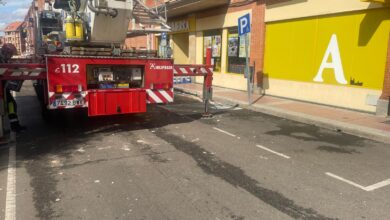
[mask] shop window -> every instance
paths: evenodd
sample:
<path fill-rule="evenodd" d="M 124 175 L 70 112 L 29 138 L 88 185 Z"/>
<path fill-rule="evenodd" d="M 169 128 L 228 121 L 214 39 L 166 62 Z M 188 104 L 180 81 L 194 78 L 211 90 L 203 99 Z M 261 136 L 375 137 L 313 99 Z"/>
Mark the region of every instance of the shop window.
<path fill-rule="evenodd" d="M 222 30 L 211 30 L 209 31 L 205 31 L 203 34 L 204 49 L 203 54 L 204 54 L 203 63 L 206 63 L 206 49 L 211 47 L 212 51 L 212 58 L 211 62 L 214 67 L 214 71 L 219 72 L 221 72 L 221 61 L 222 41 Z"/>
<path fill-rule="evenodd" d="M 229 28 L 228 31 L 228 52 L 227 57 L 228 55 L 227 64 L 227 72 L 231 73 L 235 73 L 244 74 L 246 61 L 245 42 L 245 36 L 239 37 L 238 33 L 238 29 L 239 28 L 235 27 L 233 28 Z M 250 45 L 248 48 L 248 52 L 250 55 Z M 250 34 L 248 38 L 250 39 Z"/>

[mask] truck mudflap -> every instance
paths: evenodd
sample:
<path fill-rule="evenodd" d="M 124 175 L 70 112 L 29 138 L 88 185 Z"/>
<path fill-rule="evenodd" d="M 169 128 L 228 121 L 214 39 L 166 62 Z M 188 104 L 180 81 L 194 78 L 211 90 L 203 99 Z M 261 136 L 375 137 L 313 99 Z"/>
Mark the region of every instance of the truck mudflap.
<path fill-rule="evenodd" d="M 121 89 L 117 90 L 88 90 L 88 116 L 95 116 L 112 115 L 134 113 L 141 113 L 146 112 L 146 99 L 147 95 L 145 89 Z"/>

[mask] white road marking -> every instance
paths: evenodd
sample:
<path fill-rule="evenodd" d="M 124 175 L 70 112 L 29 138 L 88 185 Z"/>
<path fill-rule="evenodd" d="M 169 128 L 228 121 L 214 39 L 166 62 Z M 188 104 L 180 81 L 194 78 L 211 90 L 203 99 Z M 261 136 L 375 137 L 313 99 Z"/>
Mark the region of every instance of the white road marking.
<path fill-rule="evenodd" d="M 8 173 L 7 178 L 7 188 L 6 194 L 5 215 L 5 220 L 15 220 L 16 218 L 16 145 L 14 142 L 10 144 L 9 151 Z M 15 134 L 11 132 L 11 141 L 16 139 L 15 138 Z"/>
<path fill-rule="evenodd" d="M 266 147 L 260 145 L 256 145 L 257 147 L 272 153 L 284 158 L 289 159 L 290 159 L 290 157 L 284 154 L 277 152 Z"/>
<path fill-rule="evenodd" d="M 378 183 L 365 187 L 367 191 L 371 191 L 384 187 L 388 185 L 390 185 L 390 179 L 389 179 L 382 181 Z"/>
<path fill-rule="evenodd" d="M 346 183 L 361 189 L 364 190 L 365 190 L 365 187 L 351 181 L 343 178 L 334 174 L 328 172 L 324 173 L 329 176 L 339 180 Z"/>
<path fill-rule="evenodd" d="M 324 173 L 329 176 L 334 178 L 351 185 L 356 187 L 365 191 L 373 191 L 380 188 L 384 187 L 388 185 L 390 185 L 390 179 L 385 180 L 372 185 L 368 186 L 365 187 L 361 185 L 346 179 L 342 177 L 336 175 L 329 172 Z"/>
<path fill-rule="evenodd" d="M 214 127 L 212 128 L 220 132 L 228 135 L 232 137 L 236 137 L 237 136 L 233 134 L 218 128 Z"/>

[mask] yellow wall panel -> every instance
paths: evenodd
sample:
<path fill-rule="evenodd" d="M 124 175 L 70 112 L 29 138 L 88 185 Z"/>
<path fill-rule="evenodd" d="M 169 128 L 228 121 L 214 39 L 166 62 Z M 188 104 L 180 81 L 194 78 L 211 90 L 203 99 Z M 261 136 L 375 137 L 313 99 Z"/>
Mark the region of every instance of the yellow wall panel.
<path fill-rule="evenodd" d="M 382 9 L 376 9 L 350 13 L 346 13 L 335 16 L 325 16 L 271 23 L 268 23 L 266 27 L 266 37 L 265 64 L 264 71 L 270 78 L 337 85 L 381 90 L 383 86 L 388 40 L 390 28 L 390 10 L 386 8 Z M 330 42 L 332 35 L 336 35 L 345 79 L 348 81 L 347 85 L 343 85 L 336 81 L 334 69 L 330 68 L 325 69 L 322 74 L 324 82 L 314 82 L 314 78 L 319 70 L 324 56 Z M 333 62 L 333 57 L 329 56 L 328 62 Z M 351 83 L 351 80 L 355 80 L 355 84 Z M 356 85 L 359 81 L 363 85 Z"/>
<path fill-rule="evenodd" d="M 175 34 L 171 35 L 174 44 L 173 47 L 173 53 L 174 63 L 177 64 L 188 64 L 189 60 L 189 34 L 187 33 L 182 33 L 178 34 Z"/>
<path fill-rule="evenodd" d="M 358 0 L 289 0 L 287 1 L 277 1 L 281 3 L 273 3 L 273 1 L 267 1 L 266 7 L 265 18 L 266 22 L 278 21 L 290 19 L 294 19 L 308 17 L 324 15 L 342 13 L 354 11 L 358 11 L 368 9 L 385 7 L 387 6 L 379 3 L 362 2 Z"/>

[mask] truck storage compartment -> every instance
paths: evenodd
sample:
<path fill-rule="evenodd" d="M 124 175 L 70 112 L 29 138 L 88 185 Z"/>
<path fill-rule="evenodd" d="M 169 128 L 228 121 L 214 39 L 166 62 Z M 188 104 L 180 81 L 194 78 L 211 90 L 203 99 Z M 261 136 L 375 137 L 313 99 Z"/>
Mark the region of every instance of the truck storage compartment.
<path fill-rule="evenodd" d="M 88 94 L 89 100 L 89 111 L 88 109 L 89 116 L 94 116 L 111 115 L 131 113 L 141 113 L 146 112 L 146 91 L 142 89 L 137 89 L 133 90 L 129 89 L 116 89 L 110 90 L 104 89 L 106 90 L 89 90 Z"/>
<path fill-rule="evenodd" d="M 132 65 L 87 65 L 87 85 L 88 89 L 114 89 L 137 88 L 143 88 L 144 80 L 144 66 Z"/>

